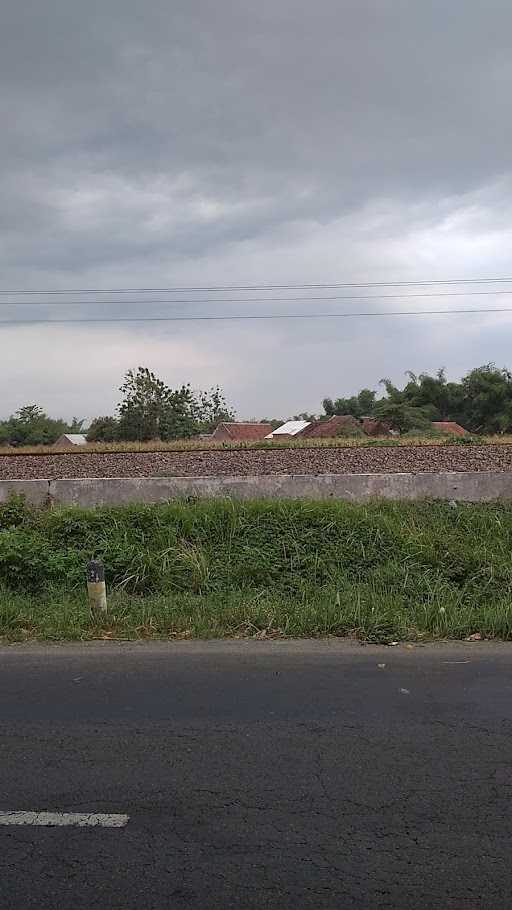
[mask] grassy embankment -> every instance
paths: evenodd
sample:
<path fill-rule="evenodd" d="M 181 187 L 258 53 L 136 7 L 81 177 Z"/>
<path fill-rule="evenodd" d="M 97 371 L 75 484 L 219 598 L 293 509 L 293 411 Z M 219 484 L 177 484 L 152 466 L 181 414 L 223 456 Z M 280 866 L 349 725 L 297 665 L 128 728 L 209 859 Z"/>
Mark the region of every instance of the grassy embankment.
<path fill-rule="evenodd" d="M 198 439 L 175 440 L 168 442 L 151 441 L 142 443 L 133 442 L 117 443 L 92 443 L 67 449 L 56 449 L 52 446 L 45 445 L 16 447 L 0 446 L 0 455 L 36 455 L 77 454 L 144 452 L 163 452 L 209 450 L 227 450 L 301 448 L 364 447 L 385 446 L 389 447 L 419 445 L 466 445 L 477 444 L 481 445 L 512 444 L 512 435 L 460 437 L 433 433 L 425 436 L 408 434 L 398 438 L 387 437 L 341 436 L 335 438 L 315 439 L 300 438 L 296 440 L 290 439 L 282 441 L 263 440 L 246 442 L 216 442 Z"/>
<path fill-rule="evenodd" d="M 229 501 L 184 501 L 160 505 L 80 509 L 30 510 L 18 498 L 0 506 L 0 635 L 4 640 L 172 637 L 348 635 L 375 641 L 448 637 L 462 638 L 478 630 L 484 635 L 512 639 L 512 504 L 450 506 L 442 503 L 373 503 L 361 505 L 338 502 L 260 501 L 245 503 Z M 93 554 L 105 560 L 109 592 L 109 615 L 103 622 L 89 616 L 85 592 L 84 564 Z"/>

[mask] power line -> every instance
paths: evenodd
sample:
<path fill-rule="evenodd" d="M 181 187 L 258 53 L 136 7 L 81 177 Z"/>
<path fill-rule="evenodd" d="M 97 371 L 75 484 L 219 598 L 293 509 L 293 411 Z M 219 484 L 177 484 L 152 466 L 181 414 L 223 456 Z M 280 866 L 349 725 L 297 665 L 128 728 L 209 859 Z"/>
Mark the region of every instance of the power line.
<path fill-rule="evenodd" d="M 257 297 L 214 299 L 178 299 L 164 300 L 160 299 L 122 300 L 118 298 L 114 300 L 104 300 L 38 301 L 27 300 L 15 301 L 0 301 L 0 306 L 77 306 L 128 305 L 169 305 L 186 304 L 190 305 L 242 303 L 256 302 L 279 303 L 308 301 L 370 300 L 455 297 L 508 295 L 512 294 L 512 289 L 507 290 L 485 291 L 466 291 L 399 294 L 344 295 L 322 296 L 272 297 Z"/>
<path fill-rule="evenodd" d="M 178 286 L 158 288 L 153 287 L 131 288 L 88 288 L 41 290 L 0 290 L 0 295 L 53 295 L 105 293 L 119 294 L 138 293 L 174 293 L 207 292 L 252 291 L 279 290 L 345 288 L 397 287 L 408 286 L 425 286 L 463 284 L 501 283 L 512 282 L 512 277 L 490 277 L 486 278 L 467 278 L 406 281 L 373 282 L 361 283 L 329 283 L 307 284 L 274 284 L 240 285 L 186 286 Z"/>
<path fill-rule="evenodd" d="M 379 317 L 426 316 L 502 313 L 512 313 L 512 308 L 475 308 L 472 309 L 380 312 L 336 313 L 290 314 L 217 315 L 197 316 L 144 316 L 101 318 L 88 317 L 73 319 L 0 319 L 0 324 L 12 325 L 51 324 L 107 323 L 170 322 L 211 321 L 279 320 L 294 319 L 356 318 Z"/>

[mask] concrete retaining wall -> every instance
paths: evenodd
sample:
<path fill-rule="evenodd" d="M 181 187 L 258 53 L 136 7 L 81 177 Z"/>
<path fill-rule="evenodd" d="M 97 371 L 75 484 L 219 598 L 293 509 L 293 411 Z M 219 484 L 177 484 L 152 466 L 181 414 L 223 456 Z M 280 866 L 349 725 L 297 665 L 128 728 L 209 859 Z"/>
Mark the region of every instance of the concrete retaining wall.
<path fill-rule="evenodd" d="M 0 502 L 5 501 L 11 493 L 21 494 L 25 497 L 27 501 L 35 505 L 42 505 L 48 500 L 50 481 L 42 479 L 36 480 L 0 480 Z"/>
<path fill-rule="evenodd" d="M 87 478 L 48 480 L 17 480 L 0 481 L 0 503 L 12 492 L 23 493 L 31 503 L 42 505 L 49 501 L 58 504 L 72 504 L 88 506 L 134 502 L 160 502 L 187 496 L 254 498 L 259 497 L 309 498 L 314 499 L 332 498 L 359 501 L 375 498 L 414 500 L 423 499 L 441 499 L 480 502 L 502 499 L 512 500 L 512 473 L 486 472 L 440 473 L 283 475 L 179 477 Z"/>

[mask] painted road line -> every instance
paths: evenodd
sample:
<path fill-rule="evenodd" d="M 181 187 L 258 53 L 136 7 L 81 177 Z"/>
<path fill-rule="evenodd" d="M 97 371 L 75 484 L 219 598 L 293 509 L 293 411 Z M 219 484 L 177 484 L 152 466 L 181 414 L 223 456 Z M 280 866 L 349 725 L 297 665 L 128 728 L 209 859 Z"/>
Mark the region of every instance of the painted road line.
<path fill-rule="evenodd" d="M 129 816 L 125 814 L 72 813 L 21 811 L 6 812 L 2 811 L 0 815 L 0 826 L 28 826 L 51 827 L 67 826 L 84 827 L 111 827 L 115 828 L 124 827 L 129 820 Z"/>

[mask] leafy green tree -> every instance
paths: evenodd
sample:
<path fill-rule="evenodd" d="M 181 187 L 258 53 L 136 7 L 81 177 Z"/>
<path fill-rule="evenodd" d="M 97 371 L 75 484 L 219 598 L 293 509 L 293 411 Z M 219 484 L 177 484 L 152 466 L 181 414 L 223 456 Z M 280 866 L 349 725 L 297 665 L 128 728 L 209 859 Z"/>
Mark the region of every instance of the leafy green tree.
<path fill-rule="evenodd" d="M 414 407 L 429 407 L 433 420 L 460 420 L 463 413 L 464 399 L 464 393 L 461 383 L 447 382 L 445 368 L 440 368 L 434 377 L 424 372 L 418 375 L 408 371 L 409 381 L 403 390 L 404 400 Z"/>
<path fill-rule="evenodd" d="M 176 390 L 172 390 L 150 370 L 140 366 L 137 370 L 129 370 L 120 389 L 123 398 L 118 407 L 119 418 L 118 435 L 120 439 L 143 441 L 154 439 L 167 439 L 193 435 L 197 430 L 194 396 L 190 386 L 184 385 Z"/>
<path fill-rule="evenodd" d="M 360 391 L 357 395 L 347 398 L 339 398 L 333 401 L 330 397 L 323 400 L 323 407 L 326 416 L 351 415 L 358 418 L 365 416 L 372 416 L 376 398 L 376 392 L 365 388 Z"/>
<path fill-rule="evenodd" d="M 412 429 L 424 430 L 431 421 L 455 421 L 473 433 L 497 433 L 512 432 L 512 373 L 505 368 L 498 368 L 493 362 L 473 369 L 459 382 L 448 381 L 443 367 L 434 374 L 406 372 L 408 380 L 402 389 L 386 378 L 381 381 L 386 395 L 379 401 L 371 390 L 363 389 L 358 395 L 351 398 L 324 399 L 323 406 L 327 415 L 347 413 L 358 417 L 367 415 L 384 418 L 396 429 L 406 432 Z"/>
<path fill-rule="evenodd" d="M 171 392 L 160 423 L 160 439 L 166 440 L 191 437 L 199 433 L 201 428 L 198 421 L 197 402 L 190 385 L 182 385 L 181 387 Z"/>
<path fill-rule="evenodd" d="M 228 406 L 223 392 L 219 386 L 215 386 L 206 391 L 199 391 L 195 397 L 195 416 L 199 431 L 203 433 L 212 433 L 220 422 L 231 422 L 235 420 L 235 412 Z"/>
<path fill-rule="evenodd" d="M 357 406 L 360 412 L 358 415 L 353 416 L 372 416 L 375 406 L 376 398 L 376 392 L 370 389 L 364 388 L 357 394 Z"/>
<path fill-rule="evenodd" d="M 188 384 L 174 390 L 170 388 L 151 371 L 143 366 L 135 370 L 129 370 L 120 389 L 123 398 L 118 407 L 119 419 L 116 433 L 120 439 L 141 441 L 155 439 L 165 440 L 190 437 L 201 432 L 210 432 L 220 421 L 234 419 L 233 411 L 228 407 L 222 390 L 216 386 L 207 391 L 194 392 Z"/>
<path fill-rule="evenodd" d="M 389 400 L 391 399 L 385 399 L 378 402 L 374 410 L 373 416 L 386 422 L 391 429 L 403 433 L 409 432 L 413 430 L 424 431 L 428 429 L 431 423 L 430 416 L 428 409 L 411 406 L 404 402 Z"/>
<path fill-rule="evenodd" d="M 384 378 L 379 381 L 379 385 L 384 386 L 387 396 L 388 401 L 396 404 L 405 402 L 405 395 L 404 391 L 395 386 L 389 378 Z"/>
<path fill-rule="evenodd" d="M 160 380 L 148 368 L 140 367 L 136 370 L 129 370 L 126 374 L 120 389 L 123 398 L 118 407 L 119 416 L 118 433 L 120 439 L 143 441 L 154 439 L 160 437 L 162 419 L 168 406 L 171 392 L 164 383 Z"/>
<path fill-rule="evenodd" d="M 31 404 L 22 407 L 7 420 L 0 423 L 0 443 L 17 447 L 27 445 L 52 445 L 63 433 L 71 431 L 66 421 L 49 418 L 39 406 Z M 80 428 L 82 422 L 78 421 Z"/>
<path fill-rule="evenodd" d="M 116 418 L 112 416 L 104 416 L 93 419 L 87 433 L 87 442 L 114 442 L 118 437 L 118 422 Z"/>
<path fill-rule="evenodd" d="M 467 428 L 479 433 L 500 433 L 512 431 L 512 374 L 505 368 L 499 369 L 492 363 L 488 364 L 471 370 L 463 379 L 461 383 L 464 397 L 463 410 Z"/>

